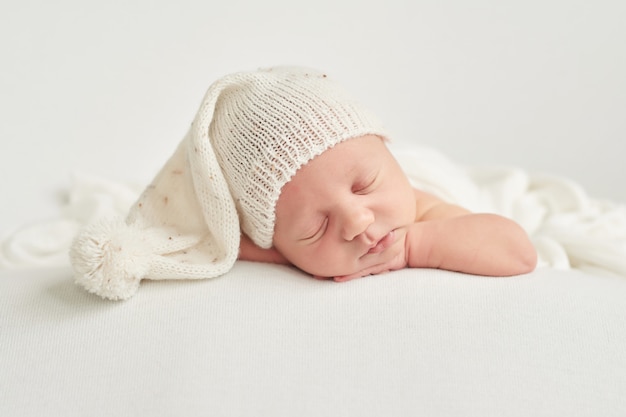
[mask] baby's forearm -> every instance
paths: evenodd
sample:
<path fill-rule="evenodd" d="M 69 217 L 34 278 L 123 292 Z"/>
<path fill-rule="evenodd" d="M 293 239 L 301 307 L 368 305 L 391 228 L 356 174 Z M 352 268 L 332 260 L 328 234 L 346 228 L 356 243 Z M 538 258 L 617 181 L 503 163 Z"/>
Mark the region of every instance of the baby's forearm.
<path fill-rule="evenodd" d="M 530 272 L 536 267 L 536 252 L 525 231 L 513 221 L 493 214 L 468 214 L 461 216 L 444 219 L 418 222 L 409 227 L 406 244 L 408 265 L 412 267 L 438 268 L 480 275 L 497 276 L 511 276 Z"/>
<path fill-rule="evenodd" d="M 263 249 L 254 244 L 250 238 L 243 234 L 242 233 L 241 238 L 238 259 L 248 261 L 268 263 L 289 264 L 289 262 L 279 251 L 274 248 L 267 249 Z"/>

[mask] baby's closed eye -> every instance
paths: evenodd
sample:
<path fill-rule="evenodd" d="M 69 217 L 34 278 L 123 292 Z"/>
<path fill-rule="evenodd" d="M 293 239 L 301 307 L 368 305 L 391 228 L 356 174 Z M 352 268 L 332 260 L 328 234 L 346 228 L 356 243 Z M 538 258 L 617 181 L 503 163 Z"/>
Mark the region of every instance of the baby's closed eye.
<path fill-rule="evenodd" d="M 356 181 L 352 187 L 352 192 L 356 194 L 366 194 L 374 190 L 377 183 L 378 178 L 378 174 L 376 174 L 365 177 L 361 180 Z"/>
<path fill-rule="evenodd" d="M 324 234 L 326 230 L 328 223 L 328 217 L 324 217 L 320 223 L 319 223 L 313 228 L 308 232 L 304 234 L 305 237 L 299 240 L 308 244 L 316 241 L 320 239 Z"/>

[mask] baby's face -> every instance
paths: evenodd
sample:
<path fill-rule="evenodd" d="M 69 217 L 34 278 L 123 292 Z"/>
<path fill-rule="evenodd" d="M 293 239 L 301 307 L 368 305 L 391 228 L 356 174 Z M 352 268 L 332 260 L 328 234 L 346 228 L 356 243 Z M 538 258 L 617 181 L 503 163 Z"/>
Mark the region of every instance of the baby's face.
<path fill-rule="evenodd" d="M 333 147 L 303 166 L 283 188 L 276 207 L 276 219 L 273 245 L 292 263 L 304 271 L 318 277 L 342 277 L 381 266 L 381 273 L 392 262 L 405 256 L 404 242 L 406 235 L 406 226 L 414 222 L 416 209 L 414 194 L 408 180 L 382 140 L 378 136 L 369 135 L 345 141 Z"/>

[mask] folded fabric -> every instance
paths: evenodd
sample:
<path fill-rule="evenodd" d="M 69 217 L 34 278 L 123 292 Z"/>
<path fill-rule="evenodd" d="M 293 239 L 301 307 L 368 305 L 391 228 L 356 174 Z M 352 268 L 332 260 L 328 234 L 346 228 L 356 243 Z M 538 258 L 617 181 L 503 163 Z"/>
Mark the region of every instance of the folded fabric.
<path fill-rule="evenodd" d="M 90 175 L 76 173 L 72 175 L 66 200 L 61 208 L 59 217 L 55 219 L 38 221 L 21 226 L 0 242 L 0 268 L 15 268 L 61 266 L 69 265 L 68 250 L 76 234 L 82 225 L 88 224 L 100 218 L 110 218 L 123 216 L 138 197 L 143 187 L 136 185 L 115 182 Z"/>

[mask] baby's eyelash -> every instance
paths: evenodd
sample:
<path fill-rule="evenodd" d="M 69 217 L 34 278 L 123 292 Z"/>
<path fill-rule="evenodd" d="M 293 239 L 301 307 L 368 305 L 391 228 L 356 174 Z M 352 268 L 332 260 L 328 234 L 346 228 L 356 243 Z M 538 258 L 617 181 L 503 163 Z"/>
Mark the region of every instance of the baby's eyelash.
<path fill-rule="evenodd" d="M 363 193 L 369 191 L 369 190 L 374 184 L 376 182 L 377 176 L 374 176 L 374 177 L 361 182 L 356 183 L 351 190 L 355 193 Z"/>
<path fill-rule="evenodd" d="M 306 237 L 302 238 L 301 241 L 312 241 L 316 240 L 321 237 L 324 233 L 328 222 L 328 218 L 326 217 L 319 226 L 320 227 L 316 228 L 314 232 Z"/>

